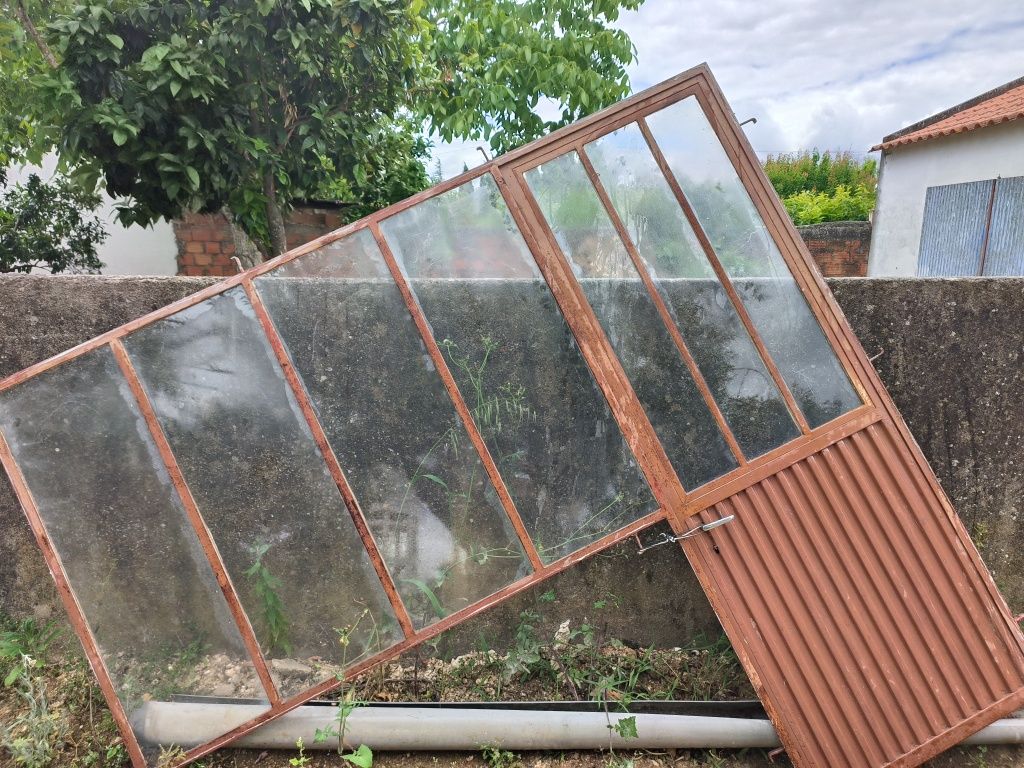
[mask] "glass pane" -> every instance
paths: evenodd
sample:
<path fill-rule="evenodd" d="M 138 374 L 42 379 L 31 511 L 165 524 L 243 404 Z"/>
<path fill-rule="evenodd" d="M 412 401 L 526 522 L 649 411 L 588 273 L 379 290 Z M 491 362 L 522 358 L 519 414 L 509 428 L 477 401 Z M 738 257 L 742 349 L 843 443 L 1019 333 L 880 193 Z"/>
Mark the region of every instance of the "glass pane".
<path fill-rule="evenodd" d="M 693 231 L 638 127 L 634 123 L 587 145 L 586 150 L 620 218 L 643 259 L 658 290 L 746 457 L 755 457 L 800 435 L 783 399 L 727 295 L 713 271 Z"/>
<path fill-rule="evenodd" d="M 686 489 L 695 488 L 738 466 L 714 419 L 673 342 L 575 152 L 570 152 L 526 173 L 525 178 L 621 362 L 655 430 Z"/>
<path fill-rule="evenodd" d="M 0 425 L 36 501 L 40 515 L 94 635 L 118 695 L 135 726 L 145 721 L 146 705 L 190 695 L 264 699 L 264 693 L 214 575 L 181 505 L 134 399 L 109 348 L 104 347 L 62 365 L 0 395 Z M 223 725 L 225 732 L 253 715 L 249 712 Z"/>
<path fill-rule="evenodd" d="M 422 203 L 384 221 L 381 229 L 407 274 L 470 409 L 543 560 L 550 562 L 626 525 L 656 508 L 647 486 L 544 281 L 492 178 L 487 175 L 445 194 Z"/>
<path fill-rule="evenodd" d="M 335 246 L 336 257 L 315 253 L 291 262 L 258 280 L 259 288 L 316 407 L 331 444 L 346 472 L 415 623 L 420 627 L 485 597 L 530 571 L 517 538 L 428 355 L 396 286 L 387 274 L 380 252 L 368 231 L 361 230 Z M 316 273 L 317 277 L 290 277 Z"/>
<path fill-rule="evenodd" d="M 647 117 L 647 121 L 678 182 L 688 198 L 717 255 L 743 301 L 762 340 L 812 427 L 817 427 L 862 404 L 825 337 L 724 150 L 696 100 L 692 96 Z"/>
<path fill-rule="evenodd" d="M 242 288 L 236 288 L 154 324 L 126 338 L 125 344 L 198 506 L 211 531 L 282 693 L 288 697 L 332 676 L 345 665 L 402 639 L 387 599 L 340 494 L 333 481 Z M 354 626 L 348 646 L 338 643 L 339 632 Z"/>

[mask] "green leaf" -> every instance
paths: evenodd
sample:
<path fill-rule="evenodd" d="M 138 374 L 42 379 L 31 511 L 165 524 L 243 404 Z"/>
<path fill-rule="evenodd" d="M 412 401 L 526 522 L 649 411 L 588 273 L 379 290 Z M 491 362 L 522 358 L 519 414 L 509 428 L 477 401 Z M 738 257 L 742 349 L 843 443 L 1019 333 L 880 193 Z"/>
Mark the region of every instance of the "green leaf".
<path fill-rule="evenodd" d="M 186 166 L 186 173 L 188 177 L 192 184 L 193 189 L 197 189 L 200 184 L 200 177 L 198 171 L 194 167 L 190 166 Z"/>
<path fill-rule="evenodd" d="M 4 680 L 4 686 L 10 688 L 23 673 L 23 668 L 20 664 L 16 664 L 10 671 Z"/>
<path fill-rule="evenodd" d="M 113 140 L 116 146 L 123 146 L 127 141 L 129 137 L 128 132 L 122 129 L 114 129 L 113 134 Z"/>
<path fill-rule="evenodd" d="M 638 738 L 637 724 L 635 716 L 618 718 L 613 727 L 614 731 L 623 739 L 634 739 Z"/>
<path fill-rule="evenodd" d="M 172 80 L 170 83 L 170 90 L 172 97 L 176 97 L 182 86 L 181 82 L 177 80 Z"/>
<path fill-rule="evenodd" d="M 373 757 L 372 750 L 364 744 L 351 753 L 342 755 L 343 759 L 351 763 L 359 768 L 372 768 L 373 762 Z"/>
<path fill-rule="evenodd" d="M 124 43 L 123 39 L 119 35 L 113 34 L 106 34 L 105 37 L 113 46 L 119 50 L 123 49 Z"/>
<path fill-rule="evenodd" d="M 447 615 L 445 610 L 441 604 L 434 591 L 424 582 L 418 579 L 405 579 L 405 581 L 414 585 L 426 596 L 438 618 L 443 618 Z"/>
<path fill-rule="evenodd" d="M 433 474 L 425 473 L 421 476 L 443 487 L 447 490 L 449 486 L 441 478 Z"/>

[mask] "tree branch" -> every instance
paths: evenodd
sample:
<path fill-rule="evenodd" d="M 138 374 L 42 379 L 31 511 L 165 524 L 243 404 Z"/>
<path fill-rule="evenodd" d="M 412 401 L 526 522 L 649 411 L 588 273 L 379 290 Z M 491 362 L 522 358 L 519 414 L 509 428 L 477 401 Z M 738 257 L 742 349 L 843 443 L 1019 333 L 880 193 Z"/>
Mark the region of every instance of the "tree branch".
<path fill-rule="evenodd" d="M 15 15 L 26 32 L 35 42 L 45 60 L 55 69 L 59 67 L 59 63 L 54 53 L 40 33 L 31 19 L 25 6 L 24 0 L 18 0 L 15 6 L 14 11 Z"/>

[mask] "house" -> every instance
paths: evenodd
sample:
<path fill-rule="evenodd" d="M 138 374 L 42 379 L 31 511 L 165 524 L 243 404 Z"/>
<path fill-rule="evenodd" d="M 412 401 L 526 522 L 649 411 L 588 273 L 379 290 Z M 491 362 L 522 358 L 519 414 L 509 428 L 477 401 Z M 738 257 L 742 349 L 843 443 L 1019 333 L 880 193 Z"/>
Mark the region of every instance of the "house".
<path fill-rule="evenodd" d="M 1024 275 L 1024 118 L 1024 76 L 889 135 L 873 149 L 882 151 L 879 191 L 868 270 L 870 276 L 971 276 Z"/>

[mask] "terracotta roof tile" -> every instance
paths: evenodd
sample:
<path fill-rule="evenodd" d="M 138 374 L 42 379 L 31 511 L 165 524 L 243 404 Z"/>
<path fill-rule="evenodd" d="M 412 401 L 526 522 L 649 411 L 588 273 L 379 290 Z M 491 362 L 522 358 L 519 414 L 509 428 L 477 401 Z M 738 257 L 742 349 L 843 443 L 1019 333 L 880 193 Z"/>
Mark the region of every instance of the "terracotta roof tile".
<path fill-rule="evenodd" d="M 931 124 L 914 131 L 896 136 L 872 148 L 872 150 L 888 150 L 901 146 L 949 135 L 971 131 L 980 128 L 1024 118 L 1024 84 L 1004 91 Z"/>

